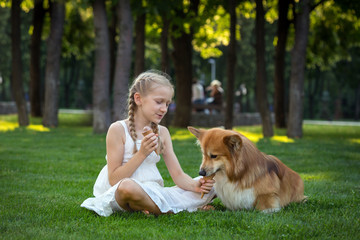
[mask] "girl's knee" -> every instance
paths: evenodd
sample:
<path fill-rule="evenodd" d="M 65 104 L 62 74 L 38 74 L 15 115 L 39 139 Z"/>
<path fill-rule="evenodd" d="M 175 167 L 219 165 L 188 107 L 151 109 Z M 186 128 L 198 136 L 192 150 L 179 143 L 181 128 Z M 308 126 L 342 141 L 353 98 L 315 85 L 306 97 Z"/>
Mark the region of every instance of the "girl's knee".
<path fill-rule="evenodd" d="M 121 207 L 126 210 L 131 211 L 139 211 L 146 210 L 156 214 L 162 214 L 158 208 L 155 204 L 147 195 L 143 190 L 140 185 L 139 185 L 134 181 L 130 179 L 124 179 L 118 186 L 115 194 L 116 200 Z"/>
<path fill-rule="evenodd" d="M 137 185 L 133 180 L 129 179 L 125 179 L 118 185 L 117 192 L 118 196 L 123 199 L 125 199 L 127 200 L 136 198 L 136 190 L 138 186 Z"/>

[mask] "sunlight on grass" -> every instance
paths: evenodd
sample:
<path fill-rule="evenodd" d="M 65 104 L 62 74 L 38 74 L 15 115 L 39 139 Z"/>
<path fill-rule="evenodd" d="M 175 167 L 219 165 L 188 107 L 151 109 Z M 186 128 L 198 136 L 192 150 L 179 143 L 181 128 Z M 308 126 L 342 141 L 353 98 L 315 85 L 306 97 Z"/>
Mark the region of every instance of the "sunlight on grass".
<path fill-rule="evenodd" d="M 0 131 L 11 131 L 18 127 L 19 127 L 18 123 L 14 123 L 5 121 L 0 121 Z"/>
<path fill-rule="evenodd" d="M 12 131 L 16 129 L 17 128 L 19 128 L 19 124 L 17 123 L 10 122 L 4 121 L 0 121 L 0 133 L 1 131 L 3 132 Z M 40 132 L 49 132 L 50 130 L 50 129 L 41 125 L 30 124 L 25 128 L 27 129 Z"/>
<path fill-rule="evenodd" d="M 183 130 L 176 130 L 176 132 L 172 134 L 172 140 L 185 140 L 190 139 L 195 137 L 187 130 L 185 129 Z M 264 136 L 260 133 L 256 133 L 240 131 L 240 133 L 247 137 L 250 140 L 255 143 L 256 143 L 262 139 L 263 137 Z M 295 140 L 291 139 L 286 136 L 283 136 L 277 135 L 270 138 L 272 142 L 273 141 L 285 143 L 293 143 L 294 141 Z"/>
<path fill-rule="evenodd" d="M 186 129 L 182 130 L 176 130 L 176 131 L 173 135 L 172 133 L 171 139 L 174 140 L 185 140 L 193 138 L 195 138 L 194 135 L 193 135 Z"/>
<path fill-rule="evenodd" d="M 320 180 L 324 180 L 331 179 L 331 176 L 328 174 L 324 172 L 320 172 L 322 173 L 310 174 L 301 174 L 302 179 L 304 180 L 311 181 Z"/>
<path fill-rule="evenodd" d="M 263 138 L 263 135 L 258 133 L 244 132 L 242 131 L 241 133 L 253 142 L 257 142 Z M 273 141 L 285 143 L 293 143 L 294 141 L 294 140 L 289 138 L 286 136 L 281 136 L 277 135 L 270 138 Z"/>
<path fill-rule="evenodd" d="M 49 132 L 50 130 L 50 129 L 41 125 L 34 125 L 32 124 L 28 126 L 27 129 L 28 129 L 41 132 Z"/>
<path fill-rule="evenodd" d="M 289 138 L 286 136 L 275 136 L 271 138 L 273 140 L 278 142 L 289 143 L 294 143 L 294 140 L 290 138 Z"/>
<path fill-rule="evenodd" d="M 247 138 L 253 142 L 255 142 L 255 143 L 259 141 L 259 140 L 263 138 L 262 134 L 247 132 L 242 131 L 241 134 L 242 134 L 247 137 Z"/>
<path fill-rule="evenodd" d="M 355 143 L 360 144 L 360 139 L 350 139 L 348 140 L 352 143 Z"/>

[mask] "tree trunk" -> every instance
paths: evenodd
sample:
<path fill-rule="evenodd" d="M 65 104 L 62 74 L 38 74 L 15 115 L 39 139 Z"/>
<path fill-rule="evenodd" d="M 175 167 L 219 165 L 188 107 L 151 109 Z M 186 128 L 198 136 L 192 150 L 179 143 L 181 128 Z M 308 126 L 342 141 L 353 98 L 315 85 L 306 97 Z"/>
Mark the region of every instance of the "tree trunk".
<path fill-rule="evenodd" d="M 316 103 L 315 102 L 316 96 L 318 96 L 320 79 L 320 72 L 319 67 L 316 67 L 316 68 L 312 77 L 309 79 L 308 84 L 308 93 L 307 91 L 308 99 L 308 112 L 309 116 L 307 116 L 311 119 L 314 119 L 315 115 L 314 113 L 315 109 L 314 107 Z"/>
<path fill-rule="evenodd" d="M 264 11 L 263 7 L 262 0 L 256 0 L 256 62 L 257 66 L 256 75 L 256 97 L 258 109 L 260 113 L 262 121 L 262 130 L 264 137 L 269 137 L 273 136 L 273 130 L 271 121 L 271 117 L 268 105 L 267 94 L 267 87 L 266 89 L 267 83 L 266 77 L 265 48 L 265 26 Z"/>
<path fill-rule="evenodd" d="M 191 44 L 192 36 L 183 32 L 179 38 L 171 37 L 173 45 L 174 50 L 172 56 L 174 64 L 176 79 L 176 106 L 175 113 L 172 124 L 177 127 L 186 127 L 190 125 L 191 115 L 191 98 L 192 94 L 191 90 L 192 82 L 192 46 Z"/>
<path fill-rule="evenodd" d="M 110 70 L 111 67 L 110 62 L 110 46 L 108 29 L 107 24 L 107 18 L 104 0 L 95 0 L 93 4 L 94 17 L 95 37 L 95 66 L 94 70 L 93 91 L 93 133 L 105 133 L 107 130 L 111 122 L 110 119 L 110 107 L 109 92 Z"/>
<path fill-rule="evenodd" d="M 113 84 L 115 71 L 116 59 L 117 46 L 116 39 L 117 35 L 116 30 L 117 32 L 118 14 L 118 4 L 114 4 L 114 2 L 112 2 L 111 13 L 112 16 L 111 21 L 109 27 L 109 33 L 110 61 L 110 71 L 109 90 L 110 95 L 113 91 Z"/>
<path fill-rule="evenodd" d="M 277 45 L 275 49 L 275 64 L 274 85 L 275 89 L 274 96 L 275 126 L 279 128 L 286 128 L 285 109 L 285 78 L 284 80 L 285 63 L 286 45 L 288 33 L 289 25 L 289 21 L 287 16 L 290 2 L 290 0 L 279 0 L 278 4 L 279 14 L 277 34 L 278 40 Z"/>
<path fill-rule="evenodd" d="M 175 70 L 176 80 L 176 106 L 174 118 L 172 124 L 177 127 L 186 127 L 190 124 L 192 105 L 191 107 L 192 87 L 192 81 L 193 77 L 192 68 L 192 49 L 193 27 L 190 28 L 190 33 L 187 33 L 182 25 L 173 24 L 172 28 L 172 32 L 178 32 L 180 37 L 176 37 L 172 34 L 171 40 L 173 45 L 173 51 L 172 56 Z M 199 1 L 195 0 L 190 2 L 189 10 L 187 11 L 187 15 L 192 17 L 197 16 Z M 182 17 L 185 21 L 187 20 L 182 6 L 176 10 L 176 15 Z"/>
<path fill-rule="evenodd" d="M 360 118 L 360 82 L 355 90 L 355 116 L 354 120 L 359 120 Z"/>
<path fill-rule="evenodd" d="M 119 30 L 119 39 L 117 53 L 115 73 L 114 80 L 114 93 L 113 116 L 113 121 L 126 118 L 128 114 L 127 107 L 128 92 L 130 75 L 131 63 L 132 36 L 133 30 L 133 21 L 131 13 L 130 0 L 119 0 L 119 18 L 118 22 Z"/>
<path fill-rule="evenodd" d="M 227 90 L 226 101 L 225 124 L 225 129 L 232 129 L 233 125 L 233 116 L 234 88 L 235 73 L 236 59 L 236 5 L 235 0 L 229 0 L 230 25 L 230 39 L 228 55 L 227 64 Z"/>
<path fill-rule="evenodd" d="M 61 52 L 61 47 L 65 14 L 65 4 L 61 1 L 56 2 L 52 2 L 50 7 L 51 13 L 51 20 L 50 35 L 47 41 L 47 55 L 45 75 L 45 97 L 44 110 L 43 125 L 47 127 L 54 127 L 58 126 L 58 113 L 59 91 L 60 66 Z"/>
<path fill-rule="evenodd" d="M 0 88 L 0 101 L 5 101 L 7 98 L 6 94 L 7 90 L 6 92 L 5 78 L 0 75 L 0 83 L 1 81 Z M 11 93 L 11 90 L 10 91 Z"/>
<path fill-rule="evenodd" d="M 143 72 L 144 72 L 145 66 L 145 33 L 146 15 L 145 13 L 141 13 L 137 18 L 135 25 L 135 36 L 136 34 L 135 41 L 135 67 L 134 71 L 136 77 L 137 76 Z"/>
<path fill-rule="evenodd" d="M 12 90 L 12 94 L 15 100 L 17 108 L 18 114 L 18 122 L 20 126 L 25 126 L 29 125 L 29 120 L 26 102 L 24 94 L 22 74 L 21 43 L 21 30 L 20 32 L 21 20 L 20 14 L 21 12 L 20 5 L 21 1 L 17 0 L 12 0 L 11 13 L 11 40 L 12 42 L 11 46 L 12 56 L 12 68 L 11 72 L 12 78 L 11 86 Z"/>
<path fill-rule="evenodd" d="M 308 89 L 308 114 L 309 112 L 308 118 L 310 119 L 314 119 L 314 101 L 315 97 L 312 93 L 311 88 L 312 79 L 310 82 L 309 80 Z M 317 81 L 316 78 L 315 81 Z"/>
<path fill-rule="evenodd" d="M 35 0 L 35 3 L 33 15 L 33 32 L 31 37 L 30 58 L 30 85 L 29 92 L 30 90 L 30 95 L 31 115 L 34 117 L 42 117 L 42 109 L 41 104 L 42 106 L 41 95 L 42 97 L 41 88 L 41 66 L 40 62 L 41 54 L 41 40 L 45 10 L 43 7 L 43 0 Z"/>
<path fill-rule="evenodd" d="M 169 73 L 169 65 L 168 60 L 169 62 L 168 45 L 168 38 L 169 26 L 170 22 L 168 17 L 165 15 L 163 15 L 162 18 L 163 26 L 161 34 L 161 69 L 164 73 L 165 72 Z"/>
<path fill-rule="evenodd" d="M 63 79 L 62 83 L 63 89 L 63 98 L 61 102 L 65 108 L 70 108 L 70 99 L 72 90 L 76 88 L 77 80 L 75 77 L 75 73 L 78 66 L 77 61 L 74 54 L 71 54 L 70 58 L 66 59 L 65 62 L 63 70 Z"/>
<path fill-rule="evenodd" d="M 304 95 L 303 91 L 304 85 L 304 80 L 306 57 L 306 50 L 308 38 L 309 26 L 309 12 L 310 14 L 309 0 L 300 0 L 299 5 L 300 3 L 299 13 L 296 14 L 295 29 L 295 41 L 293 49 L 291 55 L 291 66 L 290 89 L 290 94 L 289 113 L 287 133 L 288 137 L 293 138 L 301 138 L 303 134 L 302 130 L 303 112 L 303 99 Z"/>
<path fill-rule="evenodd" d="M 161 57 L 161 71 L 162 71 L 169 74 L 170 72 L 169 55 L 168 46 L 169 30 L 170 22 L 169 18 L 166 13 L 161 13 L 162 23 L 163 23 L 161 35 L 160 39 Z M 169 114 L 166 114 L 162 123 L 164 125 L 167 127 L 170 125 Z"/>
<path fill-rule="evenodd" d="M 338 88 L 337 92 L 337 96 L 334 103 L 335 107 L 334 112 L 334 120 L 341 120 L 343 118 L 342 101 L 342 92 L 341 88 Z"/>

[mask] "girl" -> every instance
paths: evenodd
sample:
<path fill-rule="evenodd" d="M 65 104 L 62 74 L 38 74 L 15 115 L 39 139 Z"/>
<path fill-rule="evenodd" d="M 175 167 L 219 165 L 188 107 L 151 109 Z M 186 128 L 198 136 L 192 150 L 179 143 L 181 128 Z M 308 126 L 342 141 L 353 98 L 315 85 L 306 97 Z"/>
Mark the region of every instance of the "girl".
<path fill-rule="evenodd" d="M 158 125 L 166 113 L 174 93 L 173 87 L 170 82 L 167 75 L 161 72 L 149 71 L 141 74 L 136 78 L 130 89 L 128 104 L 128 119 L 113 123 L 109 128 L 106 139 L 107 163 L 101 171 L 95 183 L 93 191 L 95 198 L 89 198 L 83 202 L 81 206 L 94 211 L 101 216 L 108 216 L 117 211 L 141 211 L 157 215 L 165 213 L 177 213 L 184 210 L 195 211 L 209 203 L 215 195 L 213 188 L 214 180 L 204 180 L 200 177 L 193 179 L 184 173 L 173 150 L 170 134 L 166 127 Z M 156 166 L 161 157 L 154 153 L 160 143 L 163 158 L 176 187 L 164 187 L 163 180 Z M 143 138 L 142 131 L 146 125 L 154 131 Z M 207 193 L 203 199 L 199 198 L 201 192 Z"/>

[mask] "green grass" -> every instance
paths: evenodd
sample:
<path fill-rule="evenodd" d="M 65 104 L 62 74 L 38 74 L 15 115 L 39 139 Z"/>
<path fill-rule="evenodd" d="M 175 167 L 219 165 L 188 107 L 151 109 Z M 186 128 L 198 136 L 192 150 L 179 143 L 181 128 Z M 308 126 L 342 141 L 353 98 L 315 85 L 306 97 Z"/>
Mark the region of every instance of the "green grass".
<path fill-rule="evenodd" d="M 34 128 L 9 128 L 10 130 L 2 130 L 16 121 L 16 116 L 0 116 L 0 239 L 313 239 L 360 239 L 360 127 L 319 126 L 304 125 L 304 137 L 293 142 L 286 138 L 284 130 L 276 130 L 277 138 L 263 140 L 260 136 L 261 130 L 260 126 L 236 128 L 241 132 L 245 132 L 255 141 L 261 151 L 277 156 L 286 164 L 300 174 L 305 183 L 305 194 L 310 198 L 305 204 L 291 204 L 275 214 L 265 214 L 255 211 L 227 211 L 218 199 L 214 200 L 215 211 L 190 213 L 182 212 L 176 215 L 148 216 L 138 213 L 117 213 L 107 218 L 98 216 L 94 213 L 80 207 L 81 202 L 91 196 L 93 185 L 98 173 L 105 163 L 105 135 L 93 135 L 89 117 L 81 115 L 60 114 L 60 126 L 47 132 L 35 125 L 42 123 L 40 119 L 31 119 Z M 193 177 L 197 176 L 201 155 L 194 138 L 184 129 L 170 128 L 173 138 L 174 149 L 185 172 Z M 173 185 L 164 163 L 160 162 L 158 166 L 167 186 Z"/>

